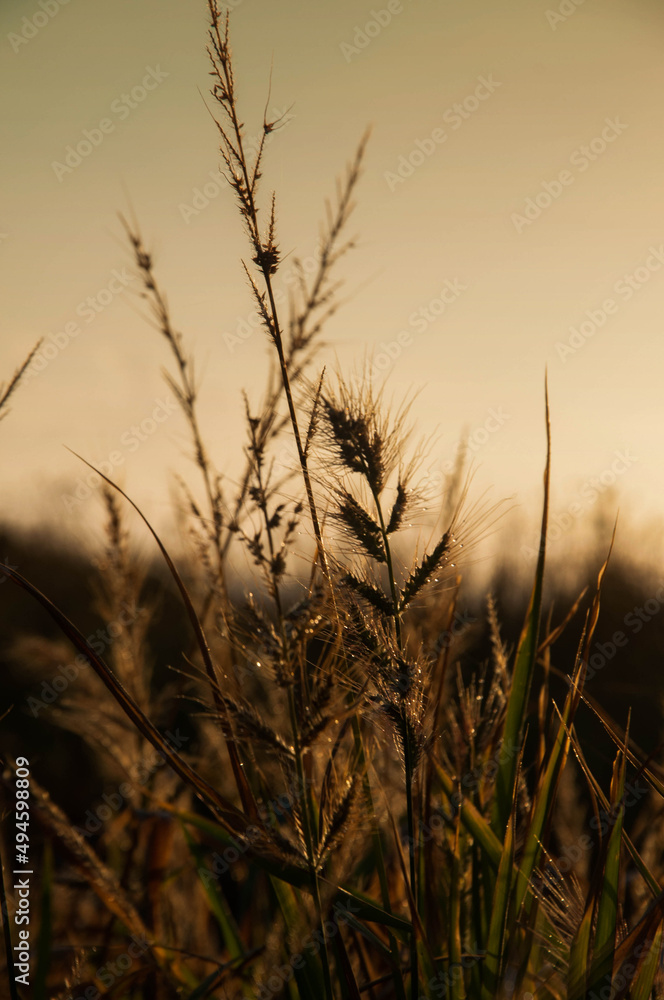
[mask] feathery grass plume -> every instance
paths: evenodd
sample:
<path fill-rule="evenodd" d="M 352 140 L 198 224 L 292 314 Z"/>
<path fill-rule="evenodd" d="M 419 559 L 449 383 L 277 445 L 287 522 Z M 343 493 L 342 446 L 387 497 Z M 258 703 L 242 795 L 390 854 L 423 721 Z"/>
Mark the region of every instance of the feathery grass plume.
<path fill-rule="evenodd" d="M 156 609 L 154 601 L 148 601 L 145 591 L 146 573 L 131 550 L 123 513 L 117 494 L 104 484 L 102 495 L 107 517 L 106 532 L 107 542 L 105 551 L 96 561 L 97 576 L 96 585 L 97 596 L 95 606 L 105 622 L 122 623 L 122 627 L 113 629 L 118 634 L 113 637 L 113 658 L 116 672 L 139 705 L 147 709 L 151 701 L 152 667 L 146 656 L 147 633 Z"/>
<path fill-rule="evenodd" d="M 328 385 L 322 392 L 322 403 L 326 418 L 324 429 L 324 443 L 328 451 L 336 458 L 339 469 L 346 473 L 356 473 L 365 481 L 371 494 L 379 496 L 394 474 L 403 465 L 405 445 L 409 435 L 407 420 L 413 401 L 412 397 L 401 405 L 394 415 L 390 415 L 384 396 L 384 389 L 376 391 L 371 380 L 363 375 L 348 382 L 339 374 L 336 391 Z M 404 481 L 409 478 L 410 468 L 406 468 L 400 477 L 401 493 L 405 491 Z"/>
<path fill-rule="evenodd" d="M 131 549 L 122 511 L 115 493 L 105 485 L 102 496 L 107 515 L 105 551 L 96 559 L 95 608 L 106 625 L 102 630 L 104 653 L 115 674 L 134 700 L 151 718 L 161 722 L 169 721 L 179 690 L 174 682 L 161 685 L 158 690 L 153 687 L 149 630 L 156 608 L 145 596 L 145 573 Z M 141 783 L 136 784 L 136 775 L 152 775 L 150 786 L 156 783 L 165 797 L 173 793 L 175 783 L 172 773 L 153 767 L 153 749 L 130 722 L 118 704 L 104 699 L 102 682 L 92 672 L 83 671 L 50 712 L 52 721 L 84 738 L 93 751 L 104 758 L 106 774 L 121 783 L 129 777 L 133 786 L 130 801 L 140 800 L 145 790 Z M 109 769 L 110 760 L 116 765 Z"/>
<path fill-rule="evenodd" d="M 320 828 L 318 837 L 316 865 L 321 871 L 324 863 L 333 852 L 339 848 L 344 838 L 348 836 L 351 830 L 357 835 L 357 829 L 354 823 L 354 815 L 360 805 L 359 798 L 361 782 L 361 777 L 357 771 L 347 777 L 345 783 L 340 783 L 335 790 L 333 798 L 327 800 L 325 810 L 320 813 Z"/>

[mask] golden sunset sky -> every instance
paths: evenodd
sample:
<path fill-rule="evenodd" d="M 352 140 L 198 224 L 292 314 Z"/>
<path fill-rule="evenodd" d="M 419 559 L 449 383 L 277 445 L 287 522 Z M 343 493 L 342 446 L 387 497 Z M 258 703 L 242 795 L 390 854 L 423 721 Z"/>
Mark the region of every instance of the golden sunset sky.
<path fill-rule="evenodd" d="M 418 435 L 439 435 L 422 474 L 440 478 L 464 430 L 470 435 L 476 493 L 489 486 L 495 499 L 509 495 L 528 512 L 538 508 L 544 459 L 544 373 L 548 365 L 553 431 L 553 512 L 590 527 L 605 493 L 637 522 L 661 510 L 664 493 L 664 130 L 662 126 L 664 10 L 652 0 L 511 0 L 319 2 L 235 0 L 231 23 L 238 89 L 248 137 L 259 134 L 270 82 L 269 113 L 290 116 L 270 143 L 264 170 L 264 196 L 276 189 L 281 250 L 306 258 L 313 253 L 324 203 L 368 124 L 373 130 L 351 230 L 359 245 L 341 270 L 349 300 L 330 325 L 325 360 L 348 370 L 368 354 L 387 377 L 387 393 L 400 400 L 413 386 L 420 389 L 413 411 Z M 243 440 L 241 387 L 257 400 L 267 367 L 267 344 L 261 331 L 245 337 L 253 308 L 239 260 L 248 252 L 230 189 L 220 180 L 216 132 L 208 111 L 207 14 L 203 0 L 4 0 L 0 7 L 0 89 L 3 105 L 0 238 L 3 284 L 0 336 L 0 377 L 6 380 L 39 337 L 44 337 L 41 358 L 0 427 L 3 468 L 0 517 L 15 524 L 77 523 L 95 515 L 96 499 L 65 503 L 83 470 L 63 444 L 99 464 L 118 452 L 117 478 L 160 527 L 170 522 L 172 471 L 188 475 L 187 438 L 159 371 L 169 360 L 166 346 L 144 321 L 117 212 L 135 211 L 168 295 L 174 319 L 199 360 L 202 422 L 217 465 L 233 478 Z"/>

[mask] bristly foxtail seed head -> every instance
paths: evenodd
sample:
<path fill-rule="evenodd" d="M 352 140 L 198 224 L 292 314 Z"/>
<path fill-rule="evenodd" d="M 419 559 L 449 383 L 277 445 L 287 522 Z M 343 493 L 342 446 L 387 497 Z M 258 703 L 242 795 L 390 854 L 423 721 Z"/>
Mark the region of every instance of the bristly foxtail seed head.
<path fill-rule="evenodd" d="M 408 434 L 404 424 L 410 403 L 406 403 L 394 416 L 386 415 L 381 392 L 375 394 L 369 379 L 360 379 L 358 384 L 349 385 L 339 376 L 337 391 L 328 390 L 322 396 L 326 418 L 326 439 L 329 450 L 334 454 L 346 471 L 359 474 L 364 479 L 375 496 L 380 495 L 394 473 L 401 465 Z M 406 475 L 399 478 L 405 491 Z"/>

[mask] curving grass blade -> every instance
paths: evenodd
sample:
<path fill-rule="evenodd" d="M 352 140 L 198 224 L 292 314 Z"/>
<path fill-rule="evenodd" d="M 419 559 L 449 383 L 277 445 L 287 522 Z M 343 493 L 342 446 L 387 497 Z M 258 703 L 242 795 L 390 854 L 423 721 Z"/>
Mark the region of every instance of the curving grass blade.
<path fill-rule="evenodd" d="M 618 912 L 620 866 L 622 839 L 626 761 L 624 754 L 619 753 L 615 760 L 611 785 L 611 830 L 606 842 L 606 848 L 603 863 L 602 884 L 597 906 L 592 961 L 590 971 L 590 992 L 599 995 L 608 987 L 610 990 L 615 953 Z"/>
<path fill-rule="evenodd" d="M 663 928 L 661 922 L 652 942 L 646 951 L 632 985 L 630 996 L 630 1000 L 650 1000 L 656 976 L 661 967 L 661 958 L 663 935 Z"/>
<path fill-rule="evenodd" d="M 461 911 L 464 873 L 461 855 L 459 829 L 460 818 L 457 816 L 457 827 L 455 833 L 455 841 L 451 860 L 450 881 L 450 888 L 448 904 L 448 940 L 449 968 L 462 969 Z M 466 996 L 465 985 L 462 975 L 451 977 L 449 992 L 450 1000 L 465 1000 Z"/>
<path fill-rule="evenodd" d="M 559 778 L 568 756 L 570 745 L 569 731 L 580 699 L 583 669 L 583 664 L 580 662 L 567 695 L 556 736 L 547 764 L 534 797 L 532 816 L 527 832 L 515 887 L 515 911 L 518 916 L 526 899 L 531 878 L 541 852 L 544 832 L 550 818 Z"/>
<path fill-rule="evenodd" d="M 0 564 L 0 571 L 15 583 L 33 596 L 43 607 L 99 677 L 136 728 L 167 762 L 174 772 L 184 781 L 230 830 L 241 833 L 247 824 L 246 818 L 230 801 L 226 799 L 210 785 L 177 753 L 135 702 L 119 680 L 82 634 L 60 609 L 12 567 Z"/>
<path fill-rule="evenodd" d="M 567 1000 L 581 1000 L 585 997 L 589 971 L 589 963 L 588 958 L 591 950 L 594 909 L 592 898 L 587 907 L 582 920 L 573 938 L 570 950 L 570 955 L 567 978 Z"/>
<path fill-rule="evenodd" d="M 258 819 L 258 808 L 247 778 L 241 763 L 237 747 L 233 738 L 227 709 L 221 697 L 215 669 L 203 627 L 184 583 L 168 551 L 150 522 L 135 502 L 112 480 L 86 460 L 72 451 L 71 453 L 101 477 L 111 488 L 119 493 L 137 513 L 151 534 L 161 553 L 178 590 L 192 628 L 203 661 L 220 722 L 235 781 L 244 809 L 255 823 Z"/>
<path fill-rule="evenodd" d="M 493 1000 L 498 995 L 500 979 L 505 957 L 505 933 L 513 880 L 514 868 L 515 822 L 514 812 L 508 822 L 507 829 L 493 895 L 491 916 L 488 933 L 485 958 L 482 971 L 482 1000 Z M 516 803 L 516 788 L 513 799 Z"/>
<path fill-rule="evenodd" d="M 463 799 L 459 804 L 461 820 L 466 828 L 486 855 L 494 868 L 498 868 L 502 857 L 503 845 L 489 824 L 474 805 L 468 799 Z M 433 760 L 433 764 L 438 778 L 444 792 L 448 799 L 453 800 L 455 793 L 454 781 L 437 761 Z"/>
<path fill-rule="evenodd" d="M 227 949 L 232 960 L 242 960 L 245 955 L 245 951 L 236 922 L 231 912 L 222 890 L 211 883 L 205 876 L 205 852 L 191 834 L 186 825 L 182 823 L 182 828 L 189 851 L 209 903 L 210 909 L 216 920 Z"/>
<path fill-rule="evenodd" d="M 299 952 L 290 956 L 288 960 L 298 987 L 300 997 L 324 997 L 325 990 L 322 965 L 315 957 L 322 952 L 322 944 L 318 932 L 314 931 L 305 937 L 303 946 Z M 271 876 L 271 883 L 285 922 L 287 930 L 286 940 L 302 940 L 302 908 L 296 889 L 277 878 Z M 324 953 L 320 956 L 324 961 Z"/>

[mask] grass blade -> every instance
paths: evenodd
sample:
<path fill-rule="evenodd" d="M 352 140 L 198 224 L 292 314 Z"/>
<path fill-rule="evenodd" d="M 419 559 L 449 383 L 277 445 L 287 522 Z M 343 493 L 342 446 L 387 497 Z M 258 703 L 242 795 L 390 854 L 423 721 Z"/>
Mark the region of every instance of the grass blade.
<path fill-rule="evenodd" d="M 570 745 L 569 731 L 580 699 L 583 668 L 583 664 L 579 664 L 566 698 L 555 740 L 543 775 L 534 798 L 532 817 L 529 826 L 518 872 L 515 891 L 515 908 L 518 916 L 525 901 L 532 875 L 540 855 L 545 829 L 550 820 L 559 778 L 568 756 Z"/>
<path fill-rule="evenodd" d="M 495 869 L 499 867 L 502 856 L 503 845 L 488 823 L 474 805 L 464 798 L 459 805 L 459 809 L 462 821 L 469 832 L 486 855 Z M 439 780 L 446 796 L 452 800 L 456 793 L 453 780 L 446 772 L 438 762 L 434 760 L 433 763 Z"/>
<path fill-rule="evenodd" d="M 315 960 L 312 950 L 317 954 L 322 948 L 319 940 L 317 951 L 313 942 L 317 940 L 309 933 L 305 939 L 306 944 L 297 955 L 292 955 L 290 963 L 302 997 L 324 997 L 324 983 L 322 965 Z M 294 888 L 276 877 L 271 877 L 271 882 L 288 930 L 287 939 L 297 940 L 301 936 L 302 922 L 300 913 L 301 907 Z"/>
<path fill-rule="evenodd" d="M 240 761 L 236 745 L 232 738 L 232 733 L 227 710 L 220 696 L 216 674 L 210 651 L 201 622 L 197 614 L 185 585 L 168 551 L 150 522 L 137 505 L 118 485 L 82 457 L 73 452 L 71 453 L 100 476 L 110 487 L 118 492 L 138 514 L 153 537 L 164 559 L 179 592 L 193 631 L 203 661 L 224 736 L 235 780 L 241 800 L 246 811 L 255 823 L 258 818 L 258 809 L 252 792 Z"/>
<path fill-rule="evenodd" d="M 624 808 L 624 796 L 626 764 L 624 755 L 618 754 L 615 761 L 611 789 L 611 810 L 612 828 L 606 843 L 606 849 L 603 861 L 602 886 L 598 901 L 592 963 L 590 974 L 591 992 L 601 993 L 606 986 L 610 987 L 615 953 L 621 851 Z"/>
<path fill-rule="evenodd" d="M 551 450 L 551 434 L 548 395 L 548 388 L 545 382 L 545 411 L 547 446 L 547 455 L 544 476 L 544 498 L 539 550 L 533 590 L 517 650 L 503 734 L 503 743 L 508 746 L 521 745 L 529 696 L 538 648 L 549 509 Z M 512 804 L 512 792 L 517 763 L 515 756 L 509 756 L 501 760 L 496 778 L 496 790 L 492 820 L 493 829 L 500 837 L 506 827 Z"/>
<path fill-rule="evenodd" d="M 650 1000 L 652 993 L 654 982 L 661 965 L 661 954 L 664 929 L 660 923 L 653 940 L 647 950 L 632 984 L 630 994 L 630 1000 Z"/>
<path fill-rule="evenodd" d="M 221 889 L 217 889 L 209 880 L 203 877 L 205 865 L 205 856 L 204 852 L 194 839 L 184 823 L 182 827 L 189 851 L 194 862 L 209 903 L 210 909 L 217 922 L 227 949 L 232 960 L 243 960 L 245 952 L 237 925 L 230 911 L 226 900 Z"/>
<path fill-rule="evenodd" d="M 515 832 L 515 819 L 513 813 L 509 820 L 493 896 L 493 901 L 482 976 L 482 1000 L 492 1000 L 497 996 L 502 968 L 505 957 L 504 940 L 513 879 Z M 514 799 L 516 802 L 516 789 Z"/>
<path fill-rule="evenodd" d="M 464 873 L 461 855 L 459 823 L 460 818 L 457 813 L 457 822 L 450 874 L 450 895 L 448 907 L 448 922 L 449 930 L 448 939 L 449 961 L 449 969 L 462 969 L 461 910 L 462 885 Z M 450 1000 L 465 1000 L 466 994 L 463 975 L 451 976 L 450 993 Z"/>

